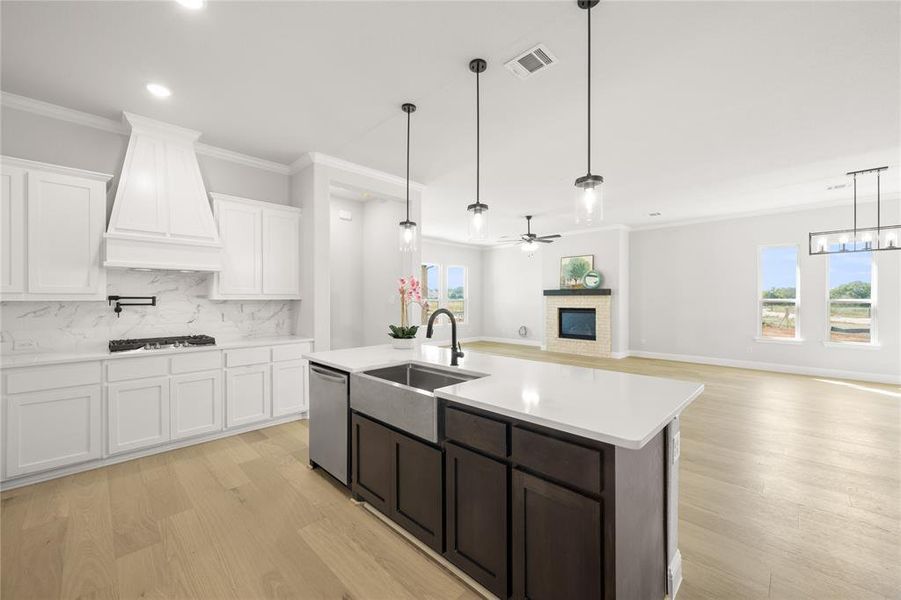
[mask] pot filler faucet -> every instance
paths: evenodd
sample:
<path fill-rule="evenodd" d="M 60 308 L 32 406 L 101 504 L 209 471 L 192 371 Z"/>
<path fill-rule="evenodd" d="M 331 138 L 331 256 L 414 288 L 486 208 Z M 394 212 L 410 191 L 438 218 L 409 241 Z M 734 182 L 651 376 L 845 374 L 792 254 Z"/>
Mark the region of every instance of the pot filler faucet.
<path fill-rule="evenodd" d="M 446 314 L 450 320 L 452 331 L 451 356 L 451 366 L 458 366 L 458 357 L 464 357 L 461 346 L 458 344 L 457 337 L 456 320 L 452 313 L 445 308 L 439 308 L 431 314 L 428 321 L 427 328 L 426 337 L 431 339 L 433 332 L 433 324 L 437 316 L 441 314 Z"/>

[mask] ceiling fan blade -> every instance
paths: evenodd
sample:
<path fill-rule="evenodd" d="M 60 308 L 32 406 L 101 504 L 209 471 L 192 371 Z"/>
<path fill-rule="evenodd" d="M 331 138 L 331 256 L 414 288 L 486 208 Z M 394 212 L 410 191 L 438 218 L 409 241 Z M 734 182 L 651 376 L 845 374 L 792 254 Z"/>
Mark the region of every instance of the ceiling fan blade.
<path fill-rule="evenodd" d="M 535 239 L 541 240 L 552 239 L 560 238 L 562 236 L 559 234 L 551 234 L 549 235 L 539 236 Z"/>
<path fill-rule="evenodd" d="M 553 243 L 553 240 L 550 240 L 541 238 L 537 238 L 532 241 L 534 242 L 548 244 Z"/>

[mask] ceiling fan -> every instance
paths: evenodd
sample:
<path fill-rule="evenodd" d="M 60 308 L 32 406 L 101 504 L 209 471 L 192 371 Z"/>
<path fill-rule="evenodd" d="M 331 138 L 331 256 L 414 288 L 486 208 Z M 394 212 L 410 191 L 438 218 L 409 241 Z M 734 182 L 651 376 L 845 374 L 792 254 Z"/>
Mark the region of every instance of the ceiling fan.
<path fill-rule="evenodd" d="M 554 239 L 562 237 L 560 234 L 554 234 L 539 236 L 531 231 L 531 223 L 532 215 L 526 215 L 527 227 L 527 232 L 521 235 L 519 240 L 510 243 L 520 244 L 521 249 L 525 252 L 533 252 L 539 248 L 539 244 L 548 244 L 552 243 Z M 498 241 L 510 241 L 510 239 L 502 238 Z"/>

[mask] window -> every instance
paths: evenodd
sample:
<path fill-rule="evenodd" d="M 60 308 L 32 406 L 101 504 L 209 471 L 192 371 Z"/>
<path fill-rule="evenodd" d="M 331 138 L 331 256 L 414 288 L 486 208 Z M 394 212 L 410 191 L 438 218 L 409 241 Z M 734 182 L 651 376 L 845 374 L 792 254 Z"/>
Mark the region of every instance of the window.
<path fill-rule="evenodd" d="M 427 301 L 428 307 L 422 311 L 422 324 L 427 324 L 430 314 L 439 308 L 440 292 L 440 266 L 435 264 L 423 264 L 421 267 L 421 280 L 423 288 L 424 299 Z"/>
<path fill-rule="evenodd" d="M 798 321 L 799 297 L 798 252 L 797 245 L 761 246 L 758 261 L 758 333 L 759 337 L 778 339 L 800 339 L 800 330 Z"/>
<path fill-rule="evenodd" d="M 465 323 L 466 285 L 466 269 L 462 266 L 447 266 L 447 283 L 446 287 L 447 307 L 453 314 L 458 323 Z"/>
<path fill-rule="evenodd" d="M 874 321 L 873 255 L 869 252 L 828 255 L 828 341 L 870 344 L 875 342 Z"/>

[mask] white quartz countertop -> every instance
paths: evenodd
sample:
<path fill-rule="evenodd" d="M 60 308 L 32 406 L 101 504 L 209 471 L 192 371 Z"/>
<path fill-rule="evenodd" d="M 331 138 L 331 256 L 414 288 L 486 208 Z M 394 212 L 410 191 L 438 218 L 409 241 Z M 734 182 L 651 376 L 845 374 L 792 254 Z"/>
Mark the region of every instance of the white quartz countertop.
<path fill-rule="evenodd" d="M 148 351 L 131 351 L 111 353 L 106 347 L 95 347 L 65 352 L 35 352 L 5 353 L 0 356 L 0 366 L 6 368 L 100 360 L 131 358 L 146 356 L 209 351 L 249 347 L 265 346 L 309 342 L 313 342 L 312 338 L 293 336 L 254 337 L 232 338 L 224 340 L 217 339 L 215 345 L 184 348 L 170 348 Z"/>
<path fill-rule="evenodd" d="M 314 362 L 348 372 L 357 372 L 411 361 L 423 364 L 440 366 L 486 376 L 435 390 L 436 397 L 591 439 L 631 449 L 640 449 L 677 416 L 704 391 L 704 386 L 699 383 L 491 355 L 466 350 L 459 367 L 450 367 L 450 350 L 424 344 L 409 350 L 397 350 L 388 345 L 308 353 L 305 357 Z"/>

